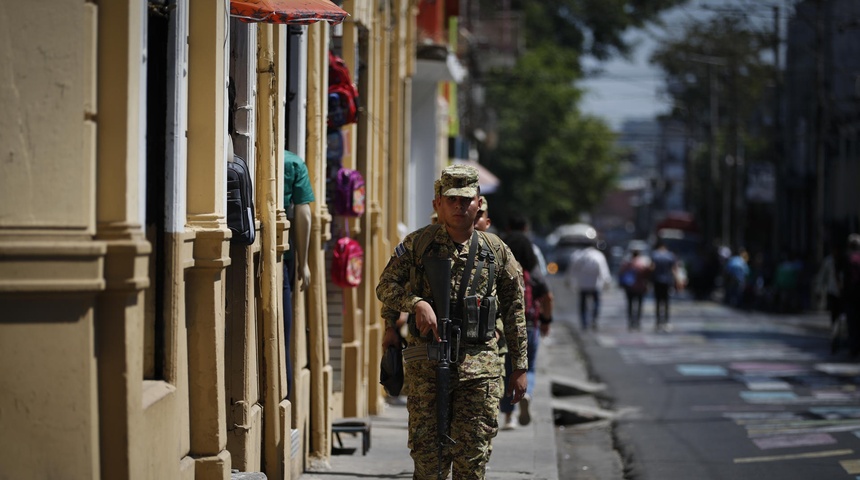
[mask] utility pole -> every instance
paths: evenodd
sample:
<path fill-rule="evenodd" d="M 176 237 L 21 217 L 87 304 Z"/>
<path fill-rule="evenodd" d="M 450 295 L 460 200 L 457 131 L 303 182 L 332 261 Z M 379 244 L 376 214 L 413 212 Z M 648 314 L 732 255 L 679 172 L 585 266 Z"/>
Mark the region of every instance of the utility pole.
<path fill-rule="evenodd" d="M 824 204 L 825 147 L 828 128 L 827 94 L 825 83 L 825 58 L 827 53 L 825 48 L 825 0 L 816 0 L 815 36 L 815 57 L 816 64 L 815 79 L 815 96 L 816 102 L 815 117 L 815 160 L 816 182 L 814 202 L 814 214 L 813 223 L 808 230 L 813 232 L 813 242 L 812 261 L 818 263 L 823 255 Z"/>
<path fill-rule="evenodd" d="M 715 182 L 722 178 L 720 174 L 720 163 L 718 159 L 717 136 L 719 117 L 718 86 L 717 82 L 716 67 L 723 67 L 728 64 L 724 58 L 712 56 L 695 54 L 688 54 L 683 57 L 690 61 L 706 64 L 708 69 L 709 83 L 710 122 L 709 135 L 709 150 L 710 176 L 707 186 L 707 235 L 710 241 L 717 236 L 716 194 Z M 728 234 L 724 224 L 721 236 L 724 243 L 728 243 L 726 239 Z M 723 192 L 724 196 L 729 192 Z"/>
<path fill-rule="evenodd" d="M 716 83 L 715 66 L 709 63 L 707 67 L 709 74 L 710 117 L 709 140 L 709 157 L 711 173 L 708 185 L 709 194 L 707 199 L 708 203 L 708 224 L 709 236 L 711 240 L 716 237 L 716 190 L 713 185 L 719 177 L 718 161 L 717 154 L 717 127 L 719 119 L 718 114 L 718 95 Z"/>
<path fill-rule="evenodd" d="M 784 181 L 783 172 L 784 170 L 782 124 L 782 82 L 780 48 L 781 41 L 780 24 L 780 6 L 774 6 L 773 10 L 775 34 L 773 44 L 775 69 L 774 67 L 775 83 L 774 108 L 774 190 L 772 212 L 771 252 L 778 252 L 780 247 L 779 241 L 781 224 L 780 219 L 781 187 L 780 183 Z"/>

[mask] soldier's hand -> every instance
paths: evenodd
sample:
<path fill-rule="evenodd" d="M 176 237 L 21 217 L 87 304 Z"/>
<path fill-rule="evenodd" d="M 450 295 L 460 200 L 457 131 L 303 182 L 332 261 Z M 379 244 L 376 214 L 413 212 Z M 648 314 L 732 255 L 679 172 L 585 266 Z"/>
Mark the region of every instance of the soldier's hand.
<path fill-rule="evenodd" d="M 545 337 L 549 335 L 550 329 L 550 323 L 541 323 L 540 326 L 540 331 L 541 337 Z"/>
<path fill-rule="evenodd" d="M 523 369 L 513 370 L 509 379 L 509 386 L 506 395 L 512 399 L 510 403 L 514 404 L 518 403 L 526 393 L 527 387 L 527 370 Z"/>
<path fill-rule="evenodd" d="M 437 318 L 430 304 L 425 301 L 419 301 L 415 306 L 416 327 L 417 327 L 422 336 L 426 336 L 429 332 L 433 332 L 433 337 L 439 342 L 439 338 L 437 326 Z"/>

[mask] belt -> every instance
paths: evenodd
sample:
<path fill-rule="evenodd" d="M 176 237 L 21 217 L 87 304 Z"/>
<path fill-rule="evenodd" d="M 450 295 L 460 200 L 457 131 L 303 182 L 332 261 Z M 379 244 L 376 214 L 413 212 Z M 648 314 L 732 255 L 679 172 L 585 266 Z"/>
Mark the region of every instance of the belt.
<path fill-rule="evenodd" d="M 402 353 L 404 362 L 407 363 L 418 360 L 429 360 L 429 355 L 427 345 L 412 345 L 404 348 Z"/>

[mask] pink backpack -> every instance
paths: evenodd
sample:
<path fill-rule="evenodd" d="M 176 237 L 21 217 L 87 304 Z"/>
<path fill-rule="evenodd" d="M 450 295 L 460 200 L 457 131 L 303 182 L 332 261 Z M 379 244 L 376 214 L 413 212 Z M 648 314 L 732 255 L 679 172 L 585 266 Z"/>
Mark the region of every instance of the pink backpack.
<path fill-rule="evenodd" d="M 327 123 L 329 128 L 338 128 L 347 124 L 356 122 L 358 110 L 358 90 L 353 82 L 349 71 L 343 59 L 329 50 L 329 63 L 328 112 Z"/>
<path fill-rule="evenodd" d="M 363 250 L 358 241 L 349 237 L 343 237 L 337 240 L 333 252 L 333 257 L 331 269 L 332 281 L 338 286 L 342 288 L 350 288 L 358 286 L 361 282 L 363 266 Z"/>
<path fill-rule="evenodd" d="M 347 168 L 341 167 L 337 172 L 334 181 L 333 211 L 335 215 L 351 217 L 357 217 L 362 215 L 365 210 L 365 199 L 366 191 L 364 179 L 360 172 Z"/>

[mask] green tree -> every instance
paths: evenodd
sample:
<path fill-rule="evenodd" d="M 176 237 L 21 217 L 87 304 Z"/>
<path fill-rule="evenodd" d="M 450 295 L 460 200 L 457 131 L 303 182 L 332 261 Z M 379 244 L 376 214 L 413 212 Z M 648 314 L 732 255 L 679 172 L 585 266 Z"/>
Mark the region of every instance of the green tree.
<path fill-rule="evenodd" d="M 581 115 L 578 108 L 583 94 L 577 83 L 582 80 L 581 59 L 587 55 L 606 60 L 614 55 L 627 55 L 633 47 L 624 40 L 623 32 L 655 21 L 661 11 L 685 2 L 681 0 L 510 0 L 511 9 L 524 13 L 526 51 L 511 70 L 498 70 L 481 79 L 487 89 L 486 107 L 489 112 L 491 141 L 480 146 L 482 160 L 501 180 L 500 193 L 494 196 L 492 216 L 497 222 L 504 222 L 508 214 L 515 211 L 527 213 L 536 228 L 548 228 L 558 224 L 571 222 L 597 205 L 614 185 L 621 153 L 614 146 L 615 138 L 608 125 L 601 119 Z M 493 8 L 498 2 L 484 0 L 482 8 Z"/>
<path fill-rule="evenodd" d="M 616 54 L 627 55 L 632 47 L 623 37 L 624 32 L 632 28 L 640 28 L 649 23 L 657 21 L 659 13 L 667 9 L 684 3 L 688 0 L 515 0 L 511 2 L 513 9 L 523 11 L 526 15 L 526 34 L 529 47 L 549 44 L 560 48 L 569 49 L 584 55 L 591 55 L 598 59 L 605 60 Z"/>
<path fill-rule="evenodd" d="M 692 151 L 688 168 L 691 201 L 693 208 L 706 226 L 707 233 L 714 237 L 719 233 L 733 243 L 745 243 L 747 226 L 740 223 L 746 216 L 753 226 L 758 219 L 743 214 L 742 189 L 746 163 L 770 161 L 768 135 L 765 121 L 773 118 L 771 94 L 775 70 L 770 57 L 774 34 L 768 29 L 763 30 L 745 20 L 747 16 L 727 15 L 689 23 L 678 37 L 665 39 L 650 59 L 664 71 L 666 78 L 665 93 L 673 105 L 668 116 L 685 124 L 692 139 L 697 141 L 698 147 Z M 724 207 L 730 209 L 732 221 L 730 226 L 722 224 Z M 726 163 L 727 158 L 744 159 L 745 163 Z"/>
<path fill-rule="evenodd" d="M 572 51 L 545 46 L 529 50 L 510 72 L 497 72 L 498 81 L 490 84 L 488 90 L 488 104 L 494 105 L 498 120 L 497 131 L 498 139 L 497 148 L 482 152 L 482 159 L 501 179 L 500 194 L 494 196 L 492 217 L 502 222 L 513 211 L 526 212 L 537 228 L 573 221 L 579 213 L 588 211 L 598 203 L 613 184 L 618 164 L 618 157 L 613 145 L 614 136 L 603 120 L 580 115 L 576 108 L 582 92 L 568 79 L 575 77 Z"/>

